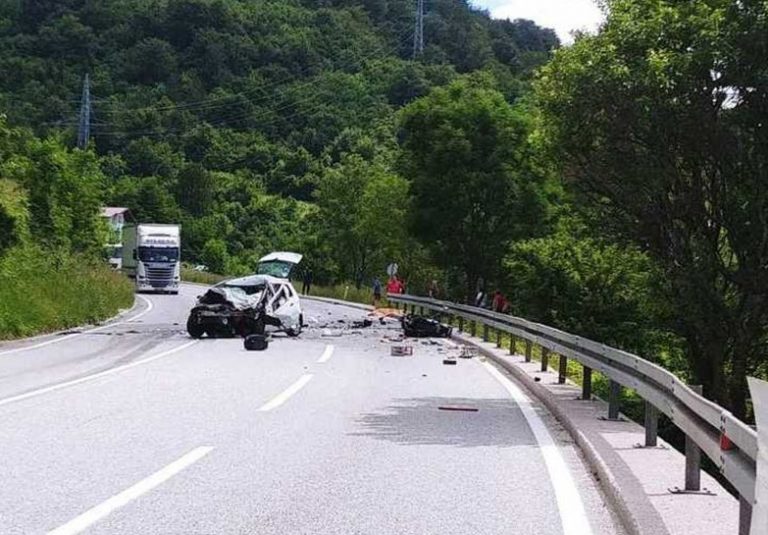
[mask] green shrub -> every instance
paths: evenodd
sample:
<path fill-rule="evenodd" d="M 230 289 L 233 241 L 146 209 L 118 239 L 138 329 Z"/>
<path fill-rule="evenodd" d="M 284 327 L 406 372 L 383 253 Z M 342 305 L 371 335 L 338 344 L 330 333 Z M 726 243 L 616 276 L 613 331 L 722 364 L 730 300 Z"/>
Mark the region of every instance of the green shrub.
<path fill-rule="evenodd" d="M 131 307 L 134 299 L 133 287 L 129 280 L 102 263 L 85 256 L 27 246 L 13 248 L 0 258 L 0 339 L 8 339 L 32 335 L 85 324 L 91 324 L 115 315 L 119 309 Z"/>
<path fill-rule="evenodd" d="M 197 271 L 183 266 L 181 272 L 181 277 L 183 281 L 187 282 L 212 285 L 222 281 L 229 277 L 214 273 Z"/>

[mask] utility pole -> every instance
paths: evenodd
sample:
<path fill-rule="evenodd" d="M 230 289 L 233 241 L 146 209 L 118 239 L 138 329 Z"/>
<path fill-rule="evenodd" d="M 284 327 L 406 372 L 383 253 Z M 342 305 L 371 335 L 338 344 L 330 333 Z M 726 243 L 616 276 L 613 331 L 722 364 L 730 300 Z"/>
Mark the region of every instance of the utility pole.
<path fill-rule="evenodd" d="M 417 0 L 417 5 L 414 36 L 413 59 L 415 59 L 423 53 L 424 47 L 424 0 Z"/>
<path fill-rule="evenodd" d="M 82 149 L 86 149 L 90 138 L 91 118 L 91 99 L 89 75 L 85 74 L 83 85 L 81 104 L 79 119 L 78 139 L 77 144 L 78 148 Z"/>

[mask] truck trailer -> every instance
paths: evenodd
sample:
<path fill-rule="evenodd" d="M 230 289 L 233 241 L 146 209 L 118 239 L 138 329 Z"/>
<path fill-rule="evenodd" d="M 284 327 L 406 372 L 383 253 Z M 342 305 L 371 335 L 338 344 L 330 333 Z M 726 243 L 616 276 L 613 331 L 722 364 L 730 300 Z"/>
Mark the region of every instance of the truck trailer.
<path fill-rule="evenodd" d="M 180 283 L 180 226 L 163 224 L 126 224 L 123 229 L 123 248 L 122 269 L 130 277 L 135 279 L 136 290 L 140 292 L 153 292 L 178 294 Z"/>

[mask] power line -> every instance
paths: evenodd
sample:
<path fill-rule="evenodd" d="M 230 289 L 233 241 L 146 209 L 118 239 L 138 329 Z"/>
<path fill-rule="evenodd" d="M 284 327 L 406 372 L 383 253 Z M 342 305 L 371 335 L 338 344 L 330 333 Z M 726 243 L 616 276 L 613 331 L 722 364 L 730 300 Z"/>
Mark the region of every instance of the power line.
<path fill-rule="evenodd" d="M 255 115 L 251 112 L 221 116 L 219 120 L 208 123 L 212 126 L 231 126 L 249 120 L 258 120 L 296 106 L 316 99 L 317 95 L 313 93 L 308 96 L 298 100 L 280 105 L 271 109 L 266 109 Z M 173 129 L 164 129 L 163 133 L 155 130 L 129 130 L 97 131 L 97 137 L 131 136 L 160 137 L 186 130 L 183 127 Z M 413 37 L 409 32 L 404 38 L 401 34 L 399 41 L 392 47 L 381 46 L 372 53 L 360 60 L 364 61 L 374 59 L 382 53 L 386 54 L 399 49 L 402 44 Z M 280 120 L 287 120 L 303 113 L 299 112 L 285 117 L 279 117 L 271 122 L 259 123 L 262 127 L 271 125 Z M 317 85 L 316 81 L 312 80 L 297 85 L 291 90 L 300 90 Z M 261 101 L 267 100 L 266 98 L 253 100 L 245 98 L 245 103 L 255 104 Z M 320 106 L 314 106 L 302 112 L 308 113 Z"/>
<path fill-rule="evenodd" d="M 254 103 L 269 99 L 269 95 L 264 94 L 266 90 L 295 80 L 308 74 L 311 69 L 317 66 L 310 66 L 303 69 L 297 74 L 287 76 L 250 90 L 240 92 L 235 95 L 230 95 L 177 104 L 172 104 L 160 106 L 146 106 L 135 108 L 123 108 L 116 110 L 108 110 L 102 113 L 113 115 L 129 113 L 171 111 L 188 111 L 192 112 L 205 111 L 230 106 L 234 96 L 244 98 L 246 103 Z M 359 61 L 364 61 L 373 57 L 380 51 L 386 49 L 386 43 L 376 48 L 370 55 L 362 57 Z M 336 56 L 323 58 L 334 62 L 345 56 L 350 50 L 344 50 Z M 261 95 L 255 96 L 256 100 L 248 96 L 255 93 L 261 93 Z M 399 37 L 398 46 L 402 42 L 403 33 Z"/>

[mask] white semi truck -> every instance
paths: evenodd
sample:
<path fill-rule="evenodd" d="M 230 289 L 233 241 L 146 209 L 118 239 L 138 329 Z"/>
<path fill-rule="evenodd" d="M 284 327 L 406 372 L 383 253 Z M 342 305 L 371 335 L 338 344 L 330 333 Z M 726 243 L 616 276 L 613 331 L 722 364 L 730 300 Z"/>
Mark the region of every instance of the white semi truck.
<path fill-rule="evenodd" d="M 135 279 L 136 291 L 151 291 L 178 294 L 180 283 L 180 225 L 150 224 L 127 225 L 123 229 L 123 248 L 122 269 L 129 276 Z"/>

